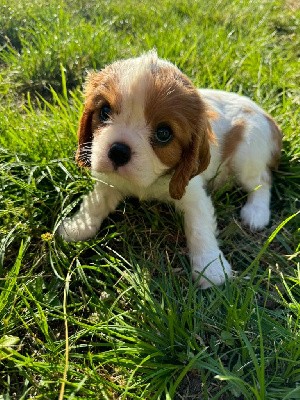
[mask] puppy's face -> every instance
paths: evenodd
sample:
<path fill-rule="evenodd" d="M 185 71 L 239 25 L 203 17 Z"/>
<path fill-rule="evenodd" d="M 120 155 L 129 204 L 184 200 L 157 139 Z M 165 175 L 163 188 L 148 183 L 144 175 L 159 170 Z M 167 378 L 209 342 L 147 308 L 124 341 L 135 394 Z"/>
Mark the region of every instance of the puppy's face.
<path fill-rule="evenodd" d="M 100 72 L 90 74 L 85 89 L 85 108 L 81 119 L 78 133 L 79 145 L 76 158 L 80 165 L 90 166 L 93 171 L 109 174 L 115 174 L 141 187 L 147 187 L 154 183 L 161 175 L 170 174 L 169 195 L 175 199 L 181 199 L 189 180 L 194 176 L 207 168 L 210 159 L 209 144 L 213 137 L 206 115 L 205 107 L 197 91 L 186 76 L 181 73 L 175 66 L 158 58 L 153 51 L 139 58 L 115 62 Z"/>

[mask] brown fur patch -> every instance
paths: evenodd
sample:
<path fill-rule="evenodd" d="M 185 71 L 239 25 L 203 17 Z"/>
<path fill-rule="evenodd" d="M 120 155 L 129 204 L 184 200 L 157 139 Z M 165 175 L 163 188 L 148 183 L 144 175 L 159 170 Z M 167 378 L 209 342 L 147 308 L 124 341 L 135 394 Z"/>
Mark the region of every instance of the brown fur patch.
<path fill-rule="evenodd" d="M 113 113 L 119 113 L 121 108 L 121 96 L 118 87 L 118 80 L 114 68 L 113 69 L 110 65 L 100 72 L 93 72 L 89 74 L 85 88 L 85 105 L 83 113 L 79 123 L 78 136 L 78 148 L 76 154 L 76 160 L 79 165 L 88 167 L 90 166 L 87 148 L 91 146 L 94 131 L 101 126 L 101 122 L 99 118 L 99 111 L 104 104 L 109 104 Z"/>
<path fill-rule="evenodd" d="M 251 114 L 255 113 L 255 110 L 249 107 L 243 107 L 242 111 L 246 114 Z"/>
<path fill-rule="evenodd" d="M 153 146 L 155 152 L 162 162 L 174 170 L 170 185 L 170 194 L 172 198 L 179 199 L 184 195 L 186 185 L 191 178 L 206 169 L 210 161 L 210 150 L 209 143 L 214 141 L 214 136 L 212 132 L 208 121 L 206 107 L 199 94 L 188 78 L 173 67 L 164 65 L 153 70 L 152 78 L 149 83 L 148 91 L 145 103 L 145 117 L 148 124 L 154 133 L 159 123 L 167 123 L 173 128 L 174 138 L 170 143 L 163 146 Z"/>
<path fill-rule="evenodd" d="M 101 105 L 105 102 L 109 104 L 112 108 L 114 112 L 119 113 L 121 105 L 121 96 L 120 92 L 118 88 L 118 77 L 116 69 L 111 65 L 106 67 L 106 68 L 99 72 L 93 72 L 89 74 L 85 87 L 85 91 L 86 105 L 90 105 L 95 109 Z"/>
<path fill-rule="evenodd" d="M 222 162 L 226 161 L 226 160 L 230 159 L 235 152 L 239 144 L 243 139 L 244 129 L 245 131 L 245 125 L 246 125 L 244 120 L 235 123 L 232 127 L 225 135 L 224 141 L 222 147 L 221 153 L 222 157 Z"/>
<path fill-rule="evenodd" d="M 209 119 L 210 120 L 214 121 L 219 119 L 220 117 L 219 113 L 214 110 L 210 108 L 207 108 L 207 116 Z"/>
<path fill-rule="evenodd" d="M 271 160 L 269 162 L 269 167 L 276 170 L 278 167 L 279 162 L 281 154 L 282 144 L 282 133 L 280 129 L 272 117 L 266 114 L 265 116 L 268 121 L 271 130 L 272 136 L 273 141 L 275 145 L 275 150 L 273 151 Z"/>

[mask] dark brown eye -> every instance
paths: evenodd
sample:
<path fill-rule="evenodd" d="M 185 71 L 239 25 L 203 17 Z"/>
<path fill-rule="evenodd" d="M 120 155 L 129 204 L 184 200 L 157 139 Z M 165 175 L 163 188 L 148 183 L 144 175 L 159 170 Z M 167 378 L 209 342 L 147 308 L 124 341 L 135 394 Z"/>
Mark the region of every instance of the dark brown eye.
<path fill-rule="evenodd" d="M 105 122 L 109 120 L 111 116 L 112 111 L 110 105 L 108 104 L 104 104 L 101 108 L 99 113 L 99 117 L 101 122 Z"/>
<path fill-rule="evenodd" d="M 172 139 L 173 137 L 173 133 L 172 129 L 168 124 L 162 123 L 158 125 L 154 133 L 154 138 L 156 143 L 161 144 L 165 144 L 169 143 Z"/>

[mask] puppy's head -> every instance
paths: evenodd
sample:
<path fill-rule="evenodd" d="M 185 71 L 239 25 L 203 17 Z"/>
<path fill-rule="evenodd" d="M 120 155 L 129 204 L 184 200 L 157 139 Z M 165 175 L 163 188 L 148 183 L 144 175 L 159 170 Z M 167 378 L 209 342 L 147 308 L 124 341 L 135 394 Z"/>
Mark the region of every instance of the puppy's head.
<path fill-rule="evenodd" d="M 79 143 L 76 157 L 78 164 L 91 167 L 93 171 L 109 174 L 116 174 L 125 180 L 141 187 L 147 187 L 154 183 L 160 176 L 170 174 L 169 192 L 172 198 L 179 199 L 183 196 L 186 186 L 191 178 L 206 169 L 210 160 L 209 144 L 214 138 L 207 118 L 205 106 L 198 92 L 187 77 L 171 63 L 159 59 L 154 51 L 137 58 L 119 61 L 108 66 L 100 72 L 91 73 L 88 78 L 85 90 L 85 106 L 78 132 Z"/>

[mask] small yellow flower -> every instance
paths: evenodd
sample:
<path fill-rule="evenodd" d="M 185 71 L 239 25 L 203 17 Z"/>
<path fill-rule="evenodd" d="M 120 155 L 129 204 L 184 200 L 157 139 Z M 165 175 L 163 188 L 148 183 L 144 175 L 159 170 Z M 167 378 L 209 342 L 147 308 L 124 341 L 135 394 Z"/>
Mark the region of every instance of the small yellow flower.
<path fill-rule="evenodd" d="M 53 234 L 49 232 L 45 233 L 41 235 L 41 239 L 46 242 L 48 242 L 52 240 L 53 238 Z"/>

